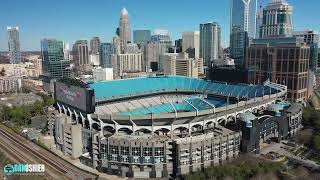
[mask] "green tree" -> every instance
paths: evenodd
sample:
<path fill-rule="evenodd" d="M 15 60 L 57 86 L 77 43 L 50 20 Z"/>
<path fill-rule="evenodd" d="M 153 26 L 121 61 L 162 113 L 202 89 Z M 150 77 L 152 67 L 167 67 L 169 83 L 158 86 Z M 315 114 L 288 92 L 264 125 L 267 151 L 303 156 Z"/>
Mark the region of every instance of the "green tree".
<path fill-rule="evenodd" d="M 318 134 L 314 137 L 313 142 L 315 147 L 319 152 L 320 150 L 320 135 Z"/>

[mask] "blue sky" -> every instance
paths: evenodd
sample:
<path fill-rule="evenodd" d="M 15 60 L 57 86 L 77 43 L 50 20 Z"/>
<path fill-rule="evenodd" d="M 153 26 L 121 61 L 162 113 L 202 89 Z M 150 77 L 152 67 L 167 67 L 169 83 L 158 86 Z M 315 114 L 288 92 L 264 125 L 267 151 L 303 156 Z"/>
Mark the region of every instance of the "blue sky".
<path fill-rule="evenodd" d="M 229 36 L 229 0 L 129 0 L 1 0 L 0 21 L 0 51 L 7 51 L 7 41 L 6 26 L 19 26 L 20 30 L 20 38 L 22 50 L 40 50 L 40 40 L 44 38 L 54 38 L 68 42 L 72 44 L 78 39 L 89 39 L 93 36 L 99 36 L 103 42 L 109 42 L 114 35 L 119 19 L 121 7 L 126 7 L 129 12 L 132 30 L 137 29 L 169 29 L 173 39 L 179 39 L 183 31 L 199 30 L 199 24 L 210 21 L 216 21 L 221 25 L 222 31 L 222 47 L 228 46 Z M 288 0 L 294 7 L 294 19 L 295 30 L 303 30 L 311 28 L 320 31 L 320 0 Z M 268 2 L 270 0 L 259 0 Z"/>

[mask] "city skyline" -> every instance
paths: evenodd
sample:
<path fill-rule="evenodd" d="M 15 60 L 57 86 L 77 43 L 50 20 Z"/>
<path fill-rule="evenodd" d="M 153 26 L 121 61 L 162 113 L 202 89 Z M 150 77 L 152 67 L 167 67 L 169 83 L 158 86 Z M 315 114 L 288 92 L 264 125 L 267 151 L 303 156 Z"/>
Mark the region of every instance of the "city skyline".
<path fill-rule="evenodd" d="M 119 23 L 119 13 L 124 6 L 129 13 L 131 24 L 131 30 L 146 29 L 152 30 L 157 29 L 165 29 L 169 30 L 173 40 L 181 38 L 184 31 L 199 31 L 199 23 L 204 23 L 212 21 L 218 22 L 222 30 L 221 39 L 222 47 L 229 47 L 230 7 L 230 0 L 219 1 L 219 3 L 206 0 L 202 0 L 195 4 L 185 3 L 182 8 L 182 3 L 165 0 L 160 3 L 168 4 L 168 6 L 154 8 L 154 4 L 144 0 L 135 3 L 125 0 L 118 1 L 113 3 L 97 0 L 94 4 L 83 0 L 77 1 L 79 8 L 73 9 L 73 5 L 72 1 L 64 2 L 62 7 L 58 0 L 55 4 L 44 4 L 37 0 L 25 2 L 7 1 L 7 0 L 2 3 L 6 7 L 10 7 L 14 4 L 17 12 L 13 15 L 6 8 L 0 12 L 0 16 L 4 20 L 0 22 L 0 51 L 8 51 L 6 28 L 8 26 L 19 26 L 20 32 L 21 50 L 40 50 L 40 41 L 44 38 L 57 38 L 72 44 L 77 40 L 82 39 L 88 40 L 95 36 L 101 37 L 101 42 L 111 42 Z M 310 0 L 307 4 L 300 0 L 288 0 L 294 8 L 295 13 L 293 17 L 295 31 L 299 31 L 309 29 L 313 29 L 319 32 L 320 26 L 315 19 L 306 17 L 315 17 L 320 16 L 320 12 L 316 8 L 320 6 L 320 2 L 316 0 Z M 258 4 L 269 2 L 269 0 L 258 0 Z M 77 11 L 88 12 L 78 14 Z M 191 17 L 190 12 L 195 12 Z M 41 4 L 42 8 L 37 9 Z M 59 9 L 59 14 L 55 13 Z M 95 13 L 89 12 L 94 11 Z"/>

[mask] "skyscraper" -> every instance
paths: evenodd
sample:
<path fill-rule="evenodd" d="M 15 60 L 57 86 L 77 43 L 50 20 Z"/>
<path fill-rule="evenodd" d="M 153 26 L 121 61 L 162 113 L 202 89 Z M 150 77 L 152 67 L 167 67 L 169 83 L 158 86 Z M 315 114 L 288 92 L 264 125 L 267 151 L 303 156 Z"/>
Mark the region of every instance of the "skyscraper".
<path fill-rule="evenodd" d="M 212 61 L 219 58 L 219 51 L 221 40 L 221 30 L 219 24 L 215 22 L 209 22 L 211 23 L 200 24 L 200 58 L 204 58 L 203 59 L 205 65 L 210 65 L 211 61 Z"/>
<path fill-rule="evenodd" d="M 151 31 L 149 30 L 134 30 L 133 33 L 133 39 L 134 43 L 139 44 L 145 44 L 151 41 Z"/>
<path fill-rule="evenodd" d="M 16 64 L 21 63 L 21 54 L 20 49 L 19 32 L 19 28 L 17 27 L 7 27 L 8 37 L 8 45 L 10 57 L 10 63 L 12 64 Z"/>
<path fill-rule="evenodd" d="M 126 50 L 127 45 L 128 41 L 130 44 L 131 40 L 131 32 L 130 21 L 129 17 L 128 12 L 125 7 L 121 10 L 121 14 L 119 24 L 119 32 L 121 45 L 121 49 L 124 53 Z"/>
<path fill-rule="evenodd" d="M 260 6 L 257 11 L 256 18 L 256 34 L 255 38 L 260 38 L 260 33 L 261 35 L 260 31 L 260 27 L 263 23 L 263 8 L 264 7 Z"/>
<path fill-rule="evenodd" d="M 182 51 L 188 53 L 190 58 L 198 58 L 199 56 L 199 41 L 200 35 L 199 31 L 195 31 L 193 32 L 183 32 L 182 37 Z"/>
<path fill-rule="evenodd" d="M 100 45 L 100 41 L 99 37 L 93 37 L 90 41 L 90 54 L 98 54 L 99 52 Z"/>
<path fill-rule="evenodd" d="M 292 8 L 286 0 L 272 0 L 263 10 L 263 21 L 261 26 L 260 27 L 260 36 L 261 38 L 270 37 L 286 37 L 291 35 L 293 31 L 292 14 Z"/>
<path fill-rule="evenodd" d="M 81 74 L 82 71 L 86 71 L 89 64 L 89 52 L 88 47 L 87 40 L 78 40 L 73 46 L 73 50 L 72 48 L 73 54 L 73 58 L 74 64 L 78 74 Z"/>
<path fill-rule="evenodd" d="M 58 79 L 68 77 L 70 77 L 70 61 L 66 59 L 64 59 L 64 45 L 63 41 L 61 41 L 53 39 L 43 39 L 41 42 L 41 48 L 42 62 L 43 60 L 42 67 L 43 73 L 44 75 L 53 79 Z"/>
<path fill-rule="evenodd" d="M 251 38 L 255 38 L 256 28 L 256 18 L 257 4 L 257 0 L 231 0 L 231 21 L 230 32 L 232 32 L 234 26 L 238 27 L 242 31 L 248 32 L 248 36 Z"/>
<path fill-rule="evenodd" d="M 257 0 L 231 0 L 231 14 L 230 37 L 230 55 L 235 61 L 235 65 L 238 67 L 244 67 L 245 54 L 247 46 L 248 46 L 249 40 L 255 38 L 256 28 L 256 16 Z"/>
<path fill-rule="evenodd" d="M 249 42 L 248 32 L 241 30 L 239 26 L 234 26 L 232 30 L 232 32 L 230 36 L 230 57 L 235 60 L 234 61 L 236 67 L 240 68 L 244 67 L 245 63 L 246 51 L 247 46 L 248 48 Z"/>

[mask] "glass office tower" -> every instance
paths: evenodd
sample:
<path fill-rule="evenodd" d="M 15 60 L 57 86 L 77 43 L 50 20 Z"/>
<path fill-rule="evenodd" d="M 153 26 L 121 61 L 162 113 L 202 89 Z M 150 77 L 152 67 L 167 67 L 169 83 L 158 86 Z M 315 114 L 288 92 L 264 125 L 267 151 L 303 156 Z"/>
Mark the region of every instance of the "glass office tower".
<path fill-rule="evenodd" d="M 256 28 L 256 20 L 257 4 L 257 0 L 231 0 L 231 21 L 230 32 L 232 32 L 233 27 L 236 26 L 240 28 L 242 30 L 248 32 L 248 36 L 251 38 L 255 38 Z"/>
<path fill-rule="evenodd" d="M 102 67 L 107 68 L 112 68 L 112 65 L 111 56 L 114 52 L 114 49 L 112 44 L 110 43 L 101 43 L 100 48 L 100 63 Z"/>
<path fill-rule="evenodd" d="M 70 77 L 70 61 L 65 59 L 64 58 L 64 46 L 63 41 L 61 41 L 53 39 L 43 39 L 41 42 L 41 51 L 43 63 L 42 65 L 43 67 L 43 74 L 46 76 L 50 77 L 51 79 L 55 79 L 66 78 Z"/>
<path fill-rule="evenodd" d="M 256 20 L 257 4 L 257 0 L 231 0 L 231 14 L 230 37 L 230 55 L 235 61 L 235 65 L 238 67 L 243 67 L 245 63 L 245 59 L 246 55 L 245 53 L 250 39 L 256 38 Z"/>
<path fill-rule="evenodd" d="M 134 30 L 133 33 L 133 39 L 134 43 L 139 44 L 145 44 L 151 41 L 151 31 L 149 30 Z"/>

